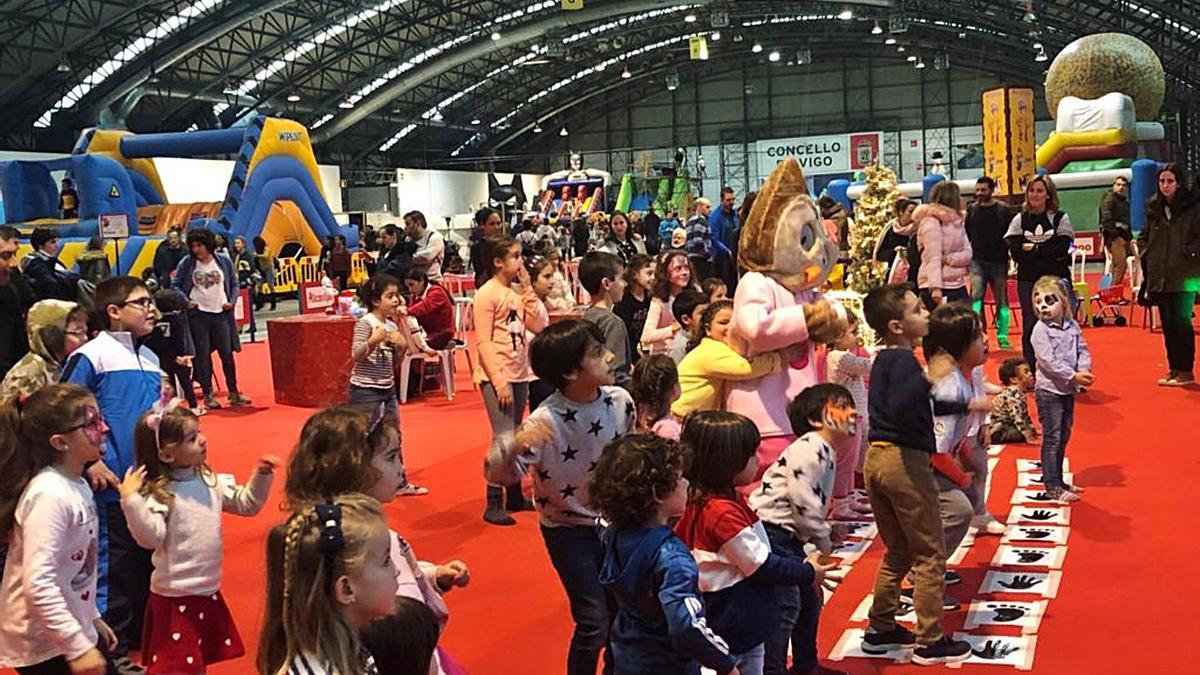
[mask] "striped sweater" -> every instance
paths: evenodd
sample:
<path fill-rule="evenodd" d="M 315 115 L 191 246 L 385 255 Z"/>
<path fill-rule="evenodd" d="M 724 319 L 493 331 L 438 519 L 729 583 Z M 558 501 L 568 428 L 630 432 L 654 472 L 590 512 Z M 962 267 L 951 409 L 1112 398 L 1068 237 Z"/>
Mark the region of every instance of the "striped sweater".
<path fill-rule="evenodd" d="M 352 353 L 354 363 L 350 378 L 351 386 L 385 389 L 393 387 L 395 383 L 394 369 L 395 359 L 395 348 L 386 340 L 372 348 L 368 347 L 368 340 L 375 327 L 383 325 L 389 334 L 397 329 L 396 324 L 389 320 L 381 320 L 372 313 L 366 313 L 355 325 L 353 334 Z"/>

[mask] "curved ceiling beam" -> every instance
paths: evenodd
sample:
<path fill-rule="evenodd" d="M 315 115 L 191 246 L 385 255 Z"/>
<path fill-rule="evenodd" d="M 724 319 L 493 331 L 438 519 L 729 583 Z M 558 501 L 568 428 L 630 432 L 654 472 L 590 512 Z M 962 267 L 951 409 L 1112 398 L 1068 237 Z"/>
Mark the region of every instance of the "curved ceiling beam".
<path fill-rule="evenodd" d="M 458 51 L 415 68 L 373 93 L 348 112 L 332 120 L 313 134 L 313 142 L 319 144 L 330 140 L 384 107 L 396 96 L 454 68 L 502 49 L 540 38 L 547 32 L 574 27 L 616 16 L 678 4 L 678 0 L 622 0 L 612 3 L 605 3 L 579 11 L 560 11 L 550 17 L 531 22 L 503 33 L 500 40 L 482 39 Z"/>
<path fill-rule="evenodd" d="M 267 0 L 250 3 L 237 3 L 238 11 L 223 14 L 219 12 L 209 19 L 209 25 L 179 36 L 178 44 L 147 52 L 126 67 L 128 73 L 118 81 L 100 88 L 89 96 L 96 99 L 91 108 L 97 110 L 108 107 L 121 100 L 131 92 L 145 84 L 150 77 L 174 66 L 200 49 L 249 22 L 292 3 L 297 0 Z"/>

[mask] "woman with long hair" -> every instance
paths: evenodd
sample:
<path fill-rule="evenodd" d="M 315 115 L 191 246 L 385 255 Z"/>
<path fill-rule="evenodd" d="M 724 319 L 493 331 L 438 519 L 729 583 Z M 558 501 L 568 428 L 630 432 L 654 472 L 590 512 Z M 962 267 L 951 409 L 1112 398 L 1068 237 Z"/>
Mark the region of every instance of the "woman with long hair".
<path fill-rule="evenodd" d="M 1157 175 L 1157 192 L 1146 203 L 1146 219 L 1138 237 L 1144 275 L 1139 301 L 1156 305 L 1160 308 L 1169 373 L 1158 381 L 1159 386 L 1188 386 L 1194 384 L 1195 333 L 1192 324 L 1193 309 L 1200 284 L 1200 215 L 1195 194 L 1190 187 L 1190 179 L 1184 167 L 1171 163 L 1160 169 Z"/>
<path fill-rule="evenodd" d="M 655 275 L 653 295 L 640 340 L 642 348 L 650 353 L 665 353 L 670 339 L 682 328 L 674 320 L 672 310 L 673 299 L 685 288 L 693 288 L 699 290 L 697 275 L 685 251 L 678 250 L 668 252 L 660 256 Z"/>
<path fill-rule="evenodd" d="M 918 281 L 921 299 L 930 311 L 942 303 L 969 299 L 966 283 L 972 257 L 972 250 L 965 228 L 962 212 L 961 194 L 957 184 L 951 181 L 941 181 L 931 190 L 930 203 L 918 206 L 912 218 L 917 221 L 917 237 L 921 260 Z"/>
<path fill-rule="evenodd" d="M 608 224 L 608 232 L 603 244 L 599 249 L 611 253 L 619 257 L 623 265 L 628 266 L 633 256 L 646 253 L 646 247 L 640 236 L 631 228 L 628 217 L 624 212 L 614 211 Z"/>
<path fill-rule="evenodd" d="M 1070 248 L 1074 242 L 1074 230 L 1066 213 L 1061 211 L 1055 185 L 1048 176 L 1038 175 L 1029 180 L 1025 188 L 1025 200 L 1020 212 L 1012 220 L 1005 237 L 1011 255 L 1017 266 L 1018 292 L 1022 317 L 1022 350 L 1024 358 L 1033 370 L 1036 360 L 1030 338 L 1037 319 L 1032 297 L 1034 283 L 1043 276 L 1054 276 L 1067 280 L 1070 288 Z"/>

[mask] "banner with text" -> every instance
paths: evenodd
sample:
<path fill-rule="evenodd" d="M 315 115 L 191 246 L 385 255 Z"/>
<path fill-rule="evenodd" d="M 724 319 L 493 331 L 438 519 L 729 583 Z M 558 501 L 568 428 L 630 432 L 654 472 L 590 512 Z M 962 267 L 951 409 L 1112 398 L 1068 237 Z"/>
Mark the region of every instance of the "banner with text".
<path fill-rule="evenodd" d="M 864 169 L 879 157 L 882 141 L 882 132 L 859 133 L 761 140 L 756 143 L 759 178 L 765 179 L 780 160 L 790 157 L 796 158 L 806 176 L 849 173 Z"/>

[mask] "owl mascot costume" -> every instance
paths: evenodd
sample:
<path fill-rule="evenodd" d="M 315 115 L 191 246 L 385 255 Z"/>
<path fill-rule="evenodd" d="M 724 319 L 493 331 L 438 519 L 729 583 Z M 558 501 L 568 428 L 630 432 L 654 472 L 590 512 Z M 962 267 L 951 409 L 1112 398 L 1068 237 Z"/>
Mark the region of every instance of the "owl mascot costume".
<path fill-rule="evenodd" d="M 777 372 L 758 379 L 726 383 L 725 409 L 745 415 L 755 422 L 764 440 L 758 450 L 762 472 L 773 463 L 794 438 L 786 412 L 789 401 L 802 390 L 819 382 L 814 348 L 846 330 L 844 309 L 823 300 L 819 291 L 837 261 L 838 247 L 827 233 L 814 200 L 807 193 L 807 183 L 796 159 L 780 161 L 760 190 L 742 228 L 737 263 L 744 272 L 736 289 L 730 343 L 746 358 L 798 345 L 801 354 Z"/>

